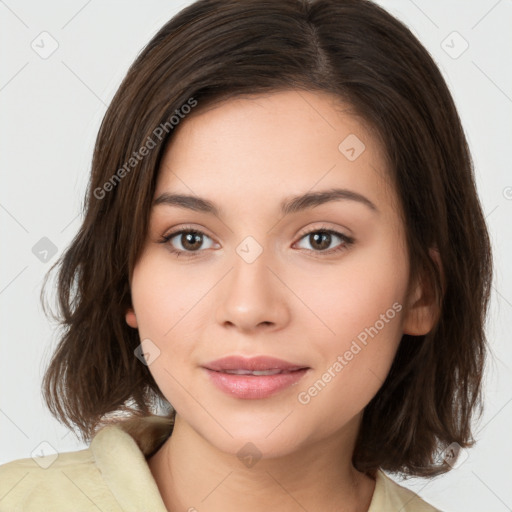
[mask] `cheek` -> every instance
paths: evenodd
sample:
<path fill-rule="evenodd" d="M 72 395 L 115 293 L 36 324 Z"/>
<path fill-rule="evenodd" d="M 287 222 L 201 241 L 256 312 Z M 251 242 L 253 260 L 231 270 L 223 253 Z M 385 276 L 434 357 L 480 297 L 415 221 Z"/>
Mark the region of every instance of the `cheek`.
<path fill-rule="evenodd" d="M 369 331 L 375 335 L 377 329 L 379 337 L 388 337 L 393 340 L 401 337 L 401 321 L 408 276 L 408 267 L 405 253 L 399 250 L 392 240 L 386 243 L 386 238 L 383 234 L 382 241 L 348 254 L 338 266 L 317 266 L 314 272 L 303 272 L 300 279 L 294 281 L 293 286 L 299 296 L 307 298 L 306 303 L 313 316 L 309 320 L 324 341 L 325 352 L 348 350 L 352 340 L 358 338 L 363 342 L 371 336 Z"/>
<path fill-rule="evenodd" d="M 177 409 L 187 396 L 181 384 L 188 382 L 185 370 L 192 359 L 194 347 L 193 341 L 197 338 L 199 326 L 198 318 L 207 303 L 207 294 L 212 286 L 211 279 L 206 279 L 204 273 L 192 271 L 192 266 L 187 270 L 170 264 L 164 255 L 152 253 L 140 260 L 134 272 L 131 286 L 132 300 L 137 319 L 139 335 L 142 343 L 148 343 L 149 351 L 154 354 L 148 368 L 158 386 L 166 398 Z"/>
<path fill-rule="evenodd" d="M 294 285 L 303 287 L 299 293 L 305 294 L 307 288 L 315 291 L 308 294 L 308 306 L 320 317 L 314 319 L 315 329 L 310 328 L 310 339 L 314 340 L 316 359 L 315 373 L 300 389 L 299 403 L 310 406 L 320 415 L 326 414 L 341 415 L 344 422 L 362 410 L 378 391 L 384 382 L 391 366 L 402 336 L 402 319 L 408 272 L 406 254 L 392 243 L 382 243 L 347 257 L 335 273 L 331 267 L 316 273 L 312 278 Z"/>
<path fill-rule="evenodd" d="M 183 325 L 188 324 L 187 329 L 191 328 L 190 320 L 201 306 L 202 301 L 212 285 L 213 279 L 206 279 L 204 273 L 192 271 L 193 266 L 181 268 L 177 265 L 170 265 L 164 251 L 158 251 L 162 253 L 153 255 L 140 262 L 134 272 L 131 289 L 133 303 L 137 318 L 140 336 L 159 340 L 164 343 L 173 338 L 176 332 L 184 329 Z"/>
<path fill-rule="evenodd" d="M 325 319 L 334 332 L 320 335 L 316 335 L 314 345 L 315 360 L 314 373 L 297 391 L 297 401 L 307 414 L 307 418 L 315 418 L 323 426 L 314 434 L 319 436 L 330 433 L 339 425 L 345 424 L 362 411 L 383 385 L 389 372 L 402 336 L 401 322 L 403 307 L 400 301 L 395 300 L 394 288 L 379 287 L 375 280 L 373 285 L 355 295 L 347 294 L 330 297 L 331 303 L 338 304 L 332 311 L 332 315 L 326 314 Z"/>

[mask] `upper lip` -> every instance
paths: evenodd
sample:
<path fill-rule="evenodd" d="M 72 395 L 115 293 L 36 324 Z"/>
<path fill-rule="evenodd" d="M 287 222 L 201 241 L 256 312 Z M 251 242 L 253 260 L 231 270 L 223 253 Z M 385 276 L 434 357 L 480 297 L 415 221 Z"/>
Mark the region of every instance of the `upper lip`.
<path fill-rule="evenodd" d="M 229 356 L 209 362 L 203 365 L 205 368 L 216 371 L 233 370 L 241 370 L 258 371 L 276 369 L 289 371 L 301 369 L 309 367 L 303 365 L 294 363 L 268 356 L 247 357 L 237 356 Z"/>

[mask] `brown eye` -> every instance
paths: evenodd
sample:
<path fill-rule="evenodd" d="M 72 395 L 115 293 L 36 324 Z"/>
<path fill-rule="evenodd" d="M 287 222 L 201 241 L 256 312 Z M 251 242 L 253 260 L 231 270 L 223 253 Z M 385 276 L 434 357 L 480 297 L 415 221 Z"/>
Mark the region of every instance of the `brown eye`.
<path fill-rule="evenodd" d="M 202 241 L 202 235 L 197 233 L 186 232 L 181 234 L 179 239 L 181 243 L 185 250 L 190 250 L 194 251 L 200 248 Z"/>
<path fill-rule="evenodd" d="M 320 250 L 324 250 L 328 249 L 331 243 L 332 235 L 326 232 L 318 232 L 314 233 L 308 234 L 310 243 L 311 243 L 313 248 Z"/>
<path fill-rule="evenodd" d="M 170 251 L 178 255 L 186 254 L 190 256 L 195 256 L 202 251 L 199 249 L 204 248 L 205 238 L 211 241 L 209 248 L 213 245 L 213 240 L 204 233 L 198 230 L 192 229 L 182 229 L 164 236 L 160 242 L 168 244 Z"/>
<path fill-rule="evenodd" d="M 301 240 L 307 240 L 311 247 L 311 249 L 305 249 L 313 252 L 329 254 L 345 249 L 349 246 L 354 243 L 354 239 L 336 231 L 325 229 L 317 229 L 307 233 L 301 237 Z M 343 242 L 337 246 L 330 248 L 337 238 Z"/>

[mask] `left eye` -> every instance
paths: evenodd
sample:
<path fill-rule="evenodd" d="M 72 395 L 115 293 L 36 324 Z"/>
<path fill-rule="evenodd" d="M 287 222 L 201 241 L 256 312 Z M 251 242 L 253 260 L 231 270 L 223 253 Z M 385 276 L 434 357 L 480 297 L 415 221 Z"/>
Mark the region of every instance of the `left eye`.
<path fill-rule="evenodd" d="M 315 252 L 324 253 L 332 253 L 343 249 L 351 245 L 354 241 L 353 239 L 334 230 L 321 229 L 317 229 L 309 232 L 302 236 L 300 240 L 304 239 L 309 241 L 309 243 L 313 245 L 314 249 L 307 249 Z M 333 237 L 341 240 L 342 244 L 334 248 L 328 249 L 333 240 Z"/>

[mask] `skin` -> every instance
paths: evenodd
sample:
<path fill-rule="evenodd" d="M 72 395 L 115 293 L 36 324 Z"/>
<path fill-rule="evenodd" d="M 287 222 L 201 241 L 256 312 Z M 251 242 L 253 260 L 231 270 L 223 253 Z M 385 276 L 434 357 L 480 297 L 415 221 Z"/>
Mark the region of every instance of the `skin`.
<path fill-rule="evenodd" d="M 360 120 L 347 112 L 337 98 L 325 93 L 290 90 L 233 99 L 189 116 L 179 125 L 164 156 L 156 187 L 155 198 L 166 192 L 190 194 L 209 199 L 222 209 L 219 216 L 163 204 L 153 208 L 145 248 L 131 278 L 132 308 L 126 312 L 126 322 L 161 352 L 148 367 L 163 394 L 177 411 L 174 432 L 148 463 L 168 510 L 233 511 L 300 510 L 367 511 L 374 491 L 375 479 L 354 469 L 351 460 L 362 413 L 386 377 L 403 334 L 424 335 L 434 326 L 435 310 L 420 282 L 408 283 L 409 264 L 398 200 L 390 181 L 382 148 Z M 228 355 L 269 355 L 311 368 L 298 383 L 268 398 L 247 400 L 228 396 L 213 385 L 200 365 Z M 402 307 L 355 356 L 307 404 L 299 403 L 298 394 L 308 390 L 350 347 L 353 340 L 366 328 L 374 325 L 396 302 Z M 349 200 L 333 201 L 283 217 L 278 209 L 281 201 L 296 195 L 335 187 L 349 189 L 365 196 L 379 209 L 376 213 L 360 202 Z M 335 254 L 324 251 L 344 245 L 343 240 L 334 236 L 323 246 L 304 234 L 318 228 L 333 229 L 356 240 Z M 158 243 L 162 237 L 187 225 L 207 235 L 190 247 L 180 234 L 167 243 Z M 365 150 L 352 162 L 337 147 L 351 133 L 365 144 Z M 235 251 L 248 235 L 255 239 L 263 252 L 250 264 Z M 256 446 L 262 458 L 251 467 L 245 467 L 236 454 L 248 441 Z M 199 256 L 173 255 L 171 245 Z"/>

